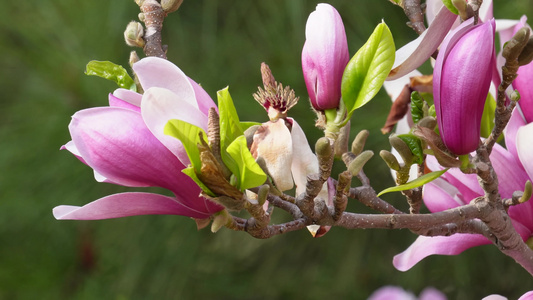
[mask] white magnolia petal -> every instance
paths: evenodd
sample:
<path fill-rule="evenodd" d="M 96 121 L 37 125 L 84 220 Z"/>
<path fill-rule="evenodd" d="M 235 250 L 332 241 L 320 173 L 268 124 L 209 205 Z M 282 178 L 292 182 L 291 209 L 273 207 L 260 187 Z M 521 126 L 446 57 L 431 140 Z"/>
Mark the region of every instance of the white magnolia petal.
<path fill-rule="evenodd" d="M 282 119 L 275 122 L 270 121 L 263 124 L 255 133 L 253 139 L 253 143 L 251 151 L 256 159 L 260 157 L 264 160 L 267 168 L 277 188 L 282 191 L 292 189 L 294 185 L 291 173 L 290 165 L 293 158 L 293 144 L 289 130 Z"/>
<path fill-rule="evenodd" d="M 395 62 L 387 80 L 393 80 L 401 77 L 422 65 L 435 51 L 439 46 L 457 18 L 457 16 L 449 11 L 446 7 L 442 7 L 431 26 L 416 39 L 396 51 L 396 57 Z"/>
<path fill-rule="evenodd" d="M 176 94 L 181 101 L 186 102 L 198 109 L 198 105 L 196 99 L 193 87 L 184 72 L 171 62 L 165 59 L 154 57 L 146 57 L 133 65 L 133 68 L 142 86 L 145 91 L 153 87 L 157 87 L 164 88 Z"/>
<path fill-rule="evenodd" d="M 157 139 L 169 149 L 184 165 L 188 165 L 190 162 L 181 142 L 176 138 L 164 134 L 164 128 L 169 120 L 178 119 L 201 128 L 207 132 L 207 117 L 196 108 L 180 98 L 174 93 L 166 89 L 154 87 L 145 91 L 141 106 L 141 111 L 143 119 L 147 126 Z"/>

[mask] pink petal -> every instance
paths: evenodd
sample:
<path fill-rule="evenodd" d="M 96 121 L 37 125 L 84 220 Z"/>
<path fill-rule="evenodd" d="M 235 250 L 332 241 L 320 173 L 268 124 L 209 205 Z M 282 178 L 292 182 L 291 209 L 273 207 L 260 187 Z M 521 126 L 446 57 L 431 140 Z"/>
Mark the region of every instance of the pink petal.
<path fill-rule="evenodd" d="M 516 143 L 516 135 L 519 128 L 526 125 L 526 123 L 520 112 L 518 108 L 515 108 L 512 113 L 511 117 L 504 131 L 505 145 L 509 152 L 518 160 L 518 155 Z"/>
<path fill-rule="evenodd" d="M 193 210 L 179 202 L 174 198 L 156 194 L 132 192 L 133 193 L 123 193 L 110 195 L 94 201 L 81 207 L 64 205 L 58 206 L 53 209 L 54 217 L 59 220 L 96 220 L 116 218 L 140 215 L 167 214 L 170 215 L 181 215 L 196 218 L 208 218 L 209 214 L 200 212 Z"/>
<path fill-rule="evenodd" d="M 198 109 L 198 106 L 193 87 L 191 84 L 188 77 L 175 65 L 169 61 L 161 58 L 153 57 L 146 57 L 133 65 L 133 67 L 145 92 L 152 87 L 158 87 L 166 89 L 176 94 L 181 102 L 186 102 Z"/>
<path fill-rule="evenodd" d="M 412 300 L 417 298 L 411 293 L 406 291 L 400 287 L 392 286 L 384 286 L 375 291 L 369 296 L 367 300 Z"/>
<path fill-rule="evenodd" d="M 483 190 L 479 185 L 476 174 L 465 174 L 461 172 L 458 168 L 451 168 L 441 177 L 447 181 L 452 185 L 457 188 L 462 195 L 464 201 L 469 202 L 473 199 L 479 196 L 485 194 Z M 428 156 L 426 160 L 427 167 L 431 170 L 434 171 L 445 169 L 441 166 L 440 166 L 434 156 Z"/>
<path fill-rule="evenodd" d="M 427 287 L 429 288 L 426 288 L 421 292 L 419 296 L 419 300 L 445 300 L 447 299 L 445 295 L 443 293 L 436 289 L 431 287 Z"/>
<path fill-rule="evenodd" d="M 189 123 L 201 128 L 207 132 L 207 117 L 203 114 L 195 107 L 184 101 L 174 93 L 166 89 L 154 87 L 146 90 L 143 96 L 141 107 L 142 116 L 146 124 L 154 136 L 163 144 L 186 166 L 190 163 L 189 159 L 180 141 L 174 137 L 170 136 L 164 134 L 164 128 L 168 121 L 174 119 L 178 119 Z"/>
<path fill-rule="evenodd" d="M 423 199 L 426 206 L 431 212 L 437 212 L 442 211 L 460 206 L 465 204 L 463 197 L 460 193 L 459 190 L 449 183 L 441 178 L 439 178 L 425 185 L 423 189 Z"/>
<path fill-rule="evenodd" d="M 113 94 L 109 94 L 109 106 L 114 107 L 118 107 L 132 110 L 136 112 L 140 113 L 140 107 L 139 107 L 121 99 L 117 97 Z M 140 105 L 140 100 L 139 103 Z"/>
<path fill-rule="evenodd" d="M 190 78 L 189 79 L 189 80 L 194 90 L 195 95 L 199 110 L 205 115 L 208 115 L 208 112 L 211 107 L 214 107 L 218 113 L 218 109 L 216 105 L 212 99 L 207 93 L 200 85 Z"/>
<path fill-rule="evenodd" d="M 439 46 L 457 18 L 457 16 L 449 11 L 446 7 L 442 7 L 431 26 L 415 40 L 409 43 L 396 51 L 396 57 L 395 62 L 387 80 L 393 80 L 401 77 L 423 64 L 435 51 Z"/>
<path fill-rule="evenodd" d="M 117 89 L 113 92 L 113 96 L 114 96 L 135 106 L 140 107 L 141 101 L 142 99 L 142 95 L 133 91 L 121 88 L 118 89 Z"/>
<path fill-rule="evenodd" d="M 529 178 L 522 166 L 518 163 L 513 155 L 498 144 L 496 143 L 490 156 L 492 164 L 497 174 L 499 185 L 499 191 L 502 197 L 507 198 L 511 198 L 514 191 L 523 190 L 524 185 Z"/>
<path fill-rule="evenodd" d="M 533 123 L 520 127 L 517 131 L 516 136 L 516 143 L 517 153 L 520 160 L 530 179 L 533 179 Z"/>
<path fill-rule="evenodd" d="M 162 145 L 150 132 L 144 123 L 140 114 L 127 109 L 110 107 L 93 108 L 80 111 L 75 114 L 69 127 L 73 142 L 86 163 L 97 172 L 115 183 L 126 186 L 159 186 L 175 191 L 182 183 L 183 178 L 189 178 L 181 172 L 184 167 L 167 148 Z"/>
<path fill-rule="evenodd" d="M 486 244 L 490 244 L 490 241 L 481 235 L 473 234 L 456 234 L 448 237 L 440 236 L 433 237 L 419 236 L 417 239 L 410 247 L 403 252 L 395 256 L 393 260 L 393 264 L 395 268 L 401 271 L 406 271 L 408 270 L 424 258 L 431 255 L 456 255 L 462 253 L 463 251 L 472 247 Z"/>
<path fill-rule="evenodd" d="M 530 291 L 521 296 L 518 300 L 532 300 L 533 298 L 533 291 Z"/>

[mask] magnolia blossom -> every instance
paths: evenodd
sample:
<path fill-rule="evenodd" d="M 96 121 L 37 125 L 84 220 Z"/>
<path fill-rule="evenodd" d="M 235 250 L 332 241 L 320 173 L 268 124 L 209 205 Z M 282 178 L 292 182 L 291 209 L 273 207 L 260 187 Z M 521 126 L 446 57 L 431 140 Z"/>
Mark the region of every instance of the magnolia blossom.
<path fill-rule="evenodd" d="M 333 6 L 321 3 L 317 5 L 316 10 L 310 14 L 306 26 L 306 40 L 302 52 L 302 65 L 304 77 L 311 103 L 316 110 L 321 111 L 338 107 L 341 96 L 341 84 L 343 72 L 349 60 L 349 54 L 346 36 L 344 26 L 341 17 Z"/>
<path fill-rule="evenodd" d="M 491 161 L 498 177 L 499 189 L 502 198 L 511 198 L 514 191 L 523 190 L 526 180 L 533 180 L 533 138 L 533 123 L 526 124 L 516 109 L 505 131 L 505 138 L 508 151 L 496 143 L 490 156 Z M 480 186 L 475 174 L 465 174 L 457 169 L 449 169 L 442 177 L 424 186 L 423 200 L 430 212 L 437 212 L 467 204 L 476 197 L 483 196 L 484 192 Z M 456 255 L 471 247 L 492 243 L 482 235 L 472 234 L 456 234 L 448 237 L 440 236 L 432 237 L 420 236 L 408 249 L 394 257 L 393 263 L 396 268 L 402 271 L 406 271 L 427 256 L 436 254 L 445 255 Z M 533 202 L 529 201 L 518 205 L 510 207 L 508 211 L 514 227 L 523 239 L 527 240 L 533 236 Z M 426 161 L 428 168 L 433 171 L 443 169 L 431 155 Z"/>
<path fill-rule="evenodd" d="M 479 144 L 481 119 L 486 99 L 492 79 L 492 73 L 495 62 L 494 49 L 495 22 L 492 20 L 484 24 L 472 25 L 472 18 L 453 31 L 444 41 L 440 49 L 436 62 L 433 75 L 433 82 L 434 100 L 439 130 L 444 143 L 449 150 L 456 154 L 461 155 L 474 151 Z"/>
<path fill-rule="evenodd" d="M 143 95 L 127 90 L 119 89 L 109 96 L 109 106 L 85 109 L 74 114 L 69 127 L 72 140 L 63 147 L 72 153 L 93 169 L 97 180 L 130 187 L 144 187 L 155 186 L 164 188 L 172 192 L 175 196 L 167 196 L 150 193 L 133 192 L 114 194 L 99 199 L 81 207 L 65 205 L 54 208 L 53 214 L 58 219 L 95 220 L 147 214 L 171 214 L 203 219 L 224 208 L 200 196 L 201 189 L 187 176 L 180 171 L 190 162 L 181 143 L 177 139 L 164 135 L 163 127 L 170 119 L 179 119 L 193 124 L 206 130 L 207 124 L 207 114 L 210 107 L 215 107 L 214 102 L 200 86 L 186 76 L 178 67 L 164 59 L 151 57 L 142 59 L 134 65 L 134 69 L 145 92 Z"/>

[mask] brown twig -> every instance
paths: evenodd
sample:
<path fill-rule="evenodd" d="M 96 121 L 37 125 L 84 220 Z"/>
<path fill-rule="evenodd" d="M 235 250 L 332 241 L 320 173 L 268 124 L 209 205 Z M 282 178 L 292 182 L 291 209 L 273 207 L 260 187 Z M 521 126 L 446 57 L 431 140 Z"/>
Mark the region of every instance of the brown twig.
<path fill-rule="evenodd" d="M 163 21 L 166 15 L 159 1 L 153 0 L 144 0 L 140 6 L 140 8 L 143 14 L 144 18 L 143 22 L 145 23 L 146 29 L 144 37 L 145 42 L 144 51 L 147 56 L 154 56 L 166 59 L 166 52 L 162 43 L 161 30 L 162 32 Z"/>

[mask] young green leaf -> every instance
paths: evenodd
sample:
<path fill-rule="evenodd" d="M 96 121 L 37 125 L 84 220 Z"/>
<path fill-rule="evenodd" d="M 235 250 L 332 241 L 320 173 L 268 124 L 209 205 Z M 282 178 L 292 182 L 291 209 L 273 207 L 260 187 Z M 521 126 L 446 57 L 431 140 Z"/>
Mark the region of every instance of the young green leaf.
<path fill-rule="evenodd" d="M 354 110 L 362 106 L 368 102 L 377 94 L 390 71 L 393 65 L 395 58 L 395 49 L 393 37 L 390 31 L 386 24 L 382 22 L 377 26 L 367 42 L 362 46 L 352 58 L 345 69 L 342 80 L 341 88 L 342 98 L 348 112 L 350 117 Z"/>
<path fill-rule="evenodd" d="M 424 110 L 423 112 L 424 101 L 421 96 L 417 91 L 413 91 L 411 95 L 411 113 L 413 121 L 416 125 L 424 116 Z"/>
<path fill-rule="evenodd" d="M 174 119 L 169 121 L 165 126 L 164 130 L 164 134 L 174 137 L 180 140 L 182 143 L 191 162 L 191 164 L 196 172 L 200 172 L 201 165 L 200 154 L 199 150 L 197 146 L 200 142 L 200 133 L 202 133 L 202 136 L 206 142 L 206 135 L 203 129 L 189 123 L 185 122 L 181 120 Z"/>
<path fill-rule="evenodd" d="M 443 4 L 448 8 L 448 10 L 454 14 L 458 15 L 459 13 L 459 12 L 455 6 L 453 5 L 452 0 L 442 0 Z"/>
<path fill-rule="evenodd" d="M 396 136 L 406 143 L 409 148 L 414 156 L 413 163 L 420 164 L 422 164 L 423 160 L 423 151 L 420 139 L 412 134 L 402 134 Z"/>
<path fill-rule="evenodd" d="M 449 169 L 444 169 L 444 170 L 432 172 L 424 175 L 420 177 L 405 184 L 388 188 L 383 190 L 377 195 L 378 197 L 386 193 L 407 190 L 419 187 L 436 179 L 446 172 Z"/>
<path fill-rule="evenodd" d="M 243 135 L 244 131 L 241 126 L 237 112 L 230 94 L 227 86 L 226 88 L 218 91 L 217 94 L 219 113 L 220 125 L 221 147 L 222 149 L 226 149 L 228 145 L 232 143 L 238 136 Z"/>
<path fill-rule="evenodd" d="M 98 76 L 115 82 L 122 88 L 131 90 L 136 91 L 136 86 L 133 80 L 129 75 L 126 70 L 126 69 L 121 66 L 108 61 L 90 61 L 87 65 L 85 74 L 90 75 Z"/>
<path fill-rule="evenodd" d="M 227 152 L 236 163 L 239 171 L 238 173 L 234 173 L 237 177 L 237 188 L 241 190 L 241 191 L 264 184 L 267 179 L 266 175 L 261 168 L 256 162 L 252 155 L 247 147 L 246 138 L 243 136 L 239 136 L 227 147 Z"/>
<path fill-rule="evenodd" d="M 237 163 L 227 152 L 228 146 L 238 137 L 244 135 L 244 130 L 242 126 L 228 88 L 228 87 L 218 91 L 217 95 L 219 111 L 220 138 L 221 148 L 221 156 L 224 163 L 234 175 L 239 173 L 239 168 Z"/>

